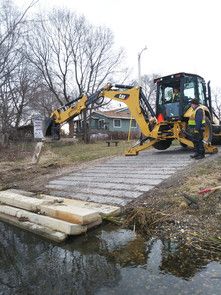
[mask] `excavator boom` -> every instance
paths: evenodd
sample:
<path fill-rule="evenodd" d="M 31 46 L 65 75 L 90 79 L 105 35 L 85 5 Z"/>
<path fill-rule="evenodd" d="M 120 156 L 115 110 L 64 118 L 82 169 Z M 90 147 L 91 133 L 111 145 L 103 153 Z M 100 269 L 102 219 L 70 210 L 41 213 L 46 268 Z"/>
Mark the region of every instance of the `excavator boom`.
<path fill-rule="evenodd" d="M 150 118 L 155 118 L 155 113 L 149 103 L 140 87 L 135 87 L 127 85 L 113 84 L 107 84 L 106 86 L 97 91 L 93 94 L 88 96 L 84 95 L 53 111 L 49 119 L 46 120 L 45 124 L 45 128 L 44 132 L 45 136 L 52 136 L 56 135 L 58 127 L 62 124 L 74 118 L 80 114 L 84 110 L 88 108 L 88 106 L 104 97 L 117 101 L 125 103 L 128 107 L 132 115 L 135 119 L 140 128 L 141 132 L 146 136 L 149 136 L 150 132 Z"/>
<path fill-rule="evenodd" d="M 139 87 L 133 87 L 133 86 L 114 84 L 116 85 L 110 85 L 110 87 L 105 89 L 101 91 L 99 96 L 101 96 L 109 98 L 109 99 L 125 103 L 130 111 L 131 115 L 136 121 L 141 131 L 145 136 L 149 136 L 150 134 L 150 124 L 151 118 L 155 118 L 155 113 L 144 94 L 141 88 Z"/>

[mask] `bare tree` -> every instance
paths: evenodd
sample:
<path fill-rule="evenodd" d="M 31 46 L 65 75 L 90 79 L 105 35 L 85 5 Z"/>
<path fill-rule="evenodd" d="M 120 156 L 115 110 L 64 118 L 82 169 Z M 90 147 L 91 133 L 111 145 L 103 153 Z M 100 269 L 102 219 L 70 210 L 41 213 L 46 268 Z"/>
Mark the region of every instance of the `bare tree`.
<path fill-rule="evenodd" d="M 119 66 L 123 57 L 123 51 L 121 50 L 115 53 L 113 49 L 113 36 L 110 30 L 106 28 L 97 28 L 88 24 L 84 17 L 76 15 L 67 10 L 55 10 L 47 16 L 38 16 L 35 22 L 34 29 L 29 35 L 28 39 L 29 47 L 27 56 L 41 74 L 44 80 L 45 84 L 57 100 L 60 105 L 70 101 L 70 97 L 75 93 L 78 97 L 84 93 L 93 93 L 106 81 L 110 80 L 113 75 L 119 71 Z M 84 117 L 85 127 L 88 119 L 88 113 L 84 112 Z"/>
<path fill-rule="evenodd" d="M 8 132 L 11 127 L 17 125 L 20 120 L 22 111 L 21 105 L 22 103 L 22 98 L 17 99 L 15 96 L 16 91 L 15 91 L 18 74 L 18 69 L 20 66 L 22 60 L 21 51 L 22 43 L 20 42 L 23 31 L 25 21 L 25 17 L 28 11 L 37 1 L 32 1 L 25 11 L 21 12 L 14 7 L 12 1 L 1 1 L 0 4 L 0 118 L 1 116 L 0 125 L 0 133 L 2 134 L 3 138 L 7 137 Z"/>
<path fill-rule="evenodd" d="M 148 75 L 146 74 L 141 77 L 142 83 L 142 89 L 149 102 L 151 106 L 155 109 L 156 99 L 156 92 L 157 86 L 154 82 L 154 78 L 155 79 L 161 76 L 158 74 L 154 73 L 150 75 Z M 135 79 L 132 83 L 134 85 L 138 85 L 138 83 Z"/>
<path fill-rule="evenodd" d="M 214 108 L 214 112 L 215 112 L 218 118 L 219 122 L 221 122 L 221 88 L 215 88 L 212 92 L 212 100 Z"/>
<path fill-rule="evenodd" d="M 21 122 L 29 119 L 30 121 L 30 116 L 33 110 L 31 108 L 34 100 L 35 100 L 40 87 L 39 79 L 34 70 L 25 58 L 24 58 L 16 69 L 16 70 L 10 81 L 9 79 L 9 88 L 15 111 L 14 127 L 18 127 Z"/>
<path fill-rule="evenodd" d="M 35 5 L 39 0 L 31 1 L 29 5 L 25 10 L 26 11 L 21 12 L 14 6 L 12 1 L 8 0 L 2 0 L 0 3 L 0 85 L 4 82 L 4 78 L 7 78 L 10 73 L 14 70 L 17 64 L 15 61 L 17 57 L 18 53 L 18 49 L 19 39 L 22 33 L 22 28 L 25 21 L 25 17 L 29 9 Z"/>
<path fill-rule="evenodd" d="M 145 94 L 151 106 L 155 109 L 156 99 L 156 91 L 157 87 L 155 83 L 154 84 L 154 79 L 158 78 L 159 76 L 159 74 L 154 74 L 150 75 L 146 75 L 142 76 L 142 87 Z"/>
<path fill-rule="evenodd" d="M 69 102 L 69 95 L 72 90 L 68 83 L 71 78 L 70 55 L 70 44 L 68 44 L 68 41 L 64 26 L 62 25 L 61 20 L 56 19 L 53 14 L 46 17 L 39 15 L 34 22 L 34 29 L 29 31 L 28 40 L 29 47 L 27 51 L 27 57 L 30 62 L 34 65 L 42 77 L 45 85 L 51 91 L 58 101 L 59 105 L 63 105 L 65 102 Z"/>
<path fill-rule="evenodd" d="M 30 110 L 32 110 L 34 112 L 39 113 L 45 117 L 46 117 L 50 116 L 53 110 L 54 109 L 58 106 L 58 102 L 57 102 L 55 97 L 51 91 L 44 85 L 44 81 L 42 81 L 42 77 L 38 77 L 37 80 L 38 81 L 36 86 L 32 95 L 32 97 L 29 103 Z"/>
<path fill-rule="evenodd" d="M 79 54 L 82 58 L 76 59 L 74 60 L 75 64 L 76 74 L 75 76 L 79 91 L 83 89 L 88 93 L 93 93 L 99 89 L 104 83 L 108 81 L 116 75 L 117 77 L 116 68 L 120 69 L 120 64 L 122 60 L 123 55 L 123 51 L 120 51 L 115 54 L 112 49 L 113 45 L 113 36 L 110 30 L 105 28 L 95 28 L 89 27 L 85 33 L 83 42 L 85 45 L 82 52 L 82 48 L 79 49 L 79 53 L 74 47 L 74 44 L 72 43 L 73 52 L 73 56 L 77 56 Z M 89 131 L 91 115 L 96 105 L 92 104 L 88 111 L 83 112 L 84 140 L 86 143 L 89 139 Z"/>

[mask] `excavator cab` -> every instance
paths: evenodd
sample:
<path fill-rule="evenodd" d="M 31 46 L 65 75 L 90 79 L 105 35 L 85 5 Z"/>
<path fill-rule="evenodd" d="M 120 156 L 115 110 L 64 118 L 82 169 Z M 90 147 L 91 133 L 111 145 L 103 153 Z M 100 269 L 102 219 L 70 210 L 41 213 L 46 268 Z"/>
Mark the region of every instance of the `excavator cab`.
<path fill-rule="evenodd" d="M 157 83 L 156 113 L 158 120 L 163 121 L 176 121 L 184 119 L 184 115 L 190 106 L 191 99 L 195 98 L 199 100 L 201 104 L 202 104 L 208 107 L 208 100 L 206 97 L 206 87 L 205 82 L 203 78 L 197 75 L 193 74 L 181 73 L 171 75 L 155 79 L 155 83 Z"/>

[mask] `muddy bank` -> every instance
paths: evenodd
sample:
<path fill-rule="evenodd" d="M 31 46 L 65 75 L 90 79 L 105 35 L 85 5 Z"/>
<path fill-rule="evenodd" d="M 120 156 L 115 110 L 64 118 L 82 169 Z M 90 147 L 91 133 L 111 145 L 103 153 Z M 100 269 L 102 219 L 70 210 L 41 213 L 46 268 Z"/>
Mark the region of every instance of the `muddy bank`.
<path fill-rule="evenodd" d="M 199 194 L 199 191 L 208 187 L 215 187 L 221 184 L 221 175 L 220 171 L 221 163 L 221 158 L 218 154 L 212 157 L 196 163 L 194 167 L 189 167 L 184 171 L 177 173 L 168 180 L 164 182 L 153 190 L 145 194 L 142 199 L 137 200 L 129 205 L 126 209 L 123 226 L 131 228 L 144 235 L 154 235 L 159 237 L 181 242 L 187 245 L 192 246 L 200 250 L 209 251 L 216 253 L 221 253 L 221 189 L 203 194 Z"/>
<path fill-rule="evenodd" d="M 58 176 L 70 173 L 70 172 L 77 171 L 81 169 L 105 161 L 113 156 L 107 155 L 101 158 L 98 148 L 97 154 L 94 155 L 95 159 L 88 159 L 75 161 L 68 158 L 67 154 L 76 153 L 74 145 L 60 143 L 60 146 L 44 146 L 42 154 L 39 163 L 36 165 L 32 164 L 32 158 L 35 145 L 33 144 L 25 145 L 23 149 L 21 146 L 16 146 L 9 149 L 0 150 L 0 190 L 14 188 L 26 190 L 38 193 L 49 193 L 45 186 L 50 180 Z"/>

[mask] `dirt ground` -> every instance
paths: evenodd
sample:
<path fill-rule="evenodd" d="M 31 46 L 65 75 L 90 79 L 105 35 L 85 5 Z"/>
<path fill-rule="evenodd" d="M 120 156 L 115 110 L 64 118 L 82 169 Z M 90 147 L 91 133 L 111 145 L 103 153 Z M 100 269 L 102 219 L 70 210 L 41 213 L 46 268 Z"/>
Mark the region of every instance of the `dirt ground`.
<path fill-rule="evenodd" d="M 153 235 L 183 242 L 192 247 L 221 253 L 221 189 L 201 195 L 197 192 L 208 187 L 215 187 L 221 185 L 221 155 L 214 155 L 200 161 L 196 161 L 194 166 L 177 173 L 167 180 L 132 203 L 126 208 L 124 217 L 121 220 L 121 225 L 123 219 L 123 226 L 131 228 L 144 235 Z M 82 163 L 64 163 L 53 160 L 55 158 L 51 151 L 46 151 L 44 155 L 45 159 L 38 165 L 31 165 L 31 157 L 34 149 L 26 150 L 18 155 L 15 151 L 1 151 L 0 172 L 0 190 L 11 188 L 23 189 L 29 191 L 48 193 L 44 186 L 49 180 L 55 177 L 104 160 L 104 158 Z"/>
<path fill-rule="evenodd" d="M 126 211 L 124 225 L 134 229 L 144 235 L 154 235 L 165 239 L 166 238 L 183 243 L 199 250 L 208 251 L 221 256 L 221 188 L 204 194 L 199 194 L 200 191 L 206 188 L 212 188 L 221 185 L 221 155 L 213 155 L 212 157 L 200 161 L 196 161 L 194 166 L 187 169 L 176 174 L 168 180 L 165 181 L 153 190 L 147 193 L 140 199 L 129 205 Z"/>
<path fill-rule="evenodd" d="M 96 159 L 98 160 L 93 160 L 88 163 L 76 163 L 72 165 L 63 165 L 59 163 L 47 163 L 39 165 L 32 165 L 31 163 L 23 162 L 15 164 L 11 162 L 5 161 L 7 162 L 0 162 L 0 190 L 3 190 L 11 188 L 21 189 L 38 193 L 46 193 L 49 191 L 44 187 L 50 180 L 60 175 L 62 175 L 78 170 L 82 168 L 99 162 L 104 159 Z"/>
<path fill-rule="evenodd" d="M 47 189 L 44 187 L 50 180 L 57 176 L 66 174 L 105 160 L 117 154 L 121 154 L 124 149 L 124 144 L 121 146 L 114 149 L 108 149 L 104 154 L 98 152 L 104 144 L 92 145 L 84 145 L 78 144 L 78 145 L 59 143 L 55 143 L 55 145 L 44 146 L 43 151 L 38 164 L 33 166 L 32 159 L 35 144 L 24 144 L 24 146 L 19 145 L 8 149 L 0 149 L 0 190 L 11 188 L 15 188 L 42 193 L 47 193 Z M 76 154 L 84 154 L 84 157 L 78 159 Z M 82 146 L 86 146 L 87 147 L 83 150 Z M 87 154 L 91 151 L 92 156 Z"/>

